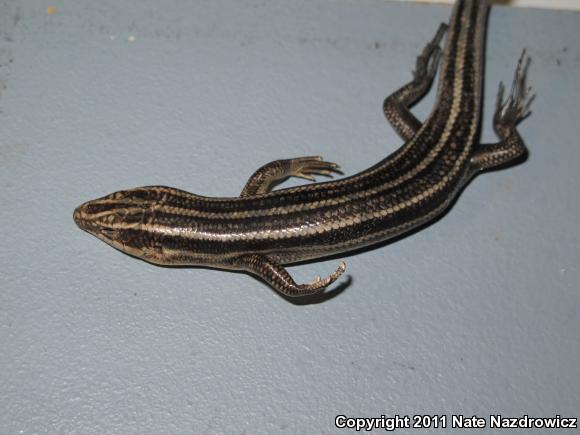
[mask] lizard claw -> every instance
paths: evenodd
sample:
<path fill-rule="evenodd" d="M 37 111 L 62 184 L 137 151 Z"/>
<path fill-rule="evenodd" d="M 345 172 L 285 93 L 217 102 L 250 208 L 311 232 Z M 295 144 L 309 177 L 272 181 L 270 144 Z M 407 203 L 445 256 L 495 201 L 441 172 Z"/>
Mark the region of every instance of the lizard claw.
<path fill-rule="evenodd" d="M 435 36 L 425 47 L 422 52 L 418 57 L 416 61 L 416 66 L 413 72 L 414 80 L 418 82 L 425 80 L 432 80 L 436 73 L 441 56 L 441 49 L 439 45 L 448 27 L 446 24 L 442 23 L 439 28 Z"/>
<path fill-rule="evenodd" d="M 315 181 L 314 175 L 318 175 L 331 176 L 335 173 L 341 173 L 338 164 L 324 161 L 321 156 L 312 156 L 310 157 L 304 157 L 293 159 L 292 164 L 291 175 L 300 178 L 306 179 L 311 181 Z"/>
<path fill-rule="evenodd" d="M 500 83 L 496 102 L 496 112 L 494 118 L 494 123 L 496 130 L 508 127 L 512 127 L 516 125 L 531 114 L 530 108 L 531 104 L 535 97 L 535 94 L 531 94 L 531 87 L 526 86 L 526 81 L 527 71 L 531 61 L 524 49 L 517 65 L 509 95 L 504 99 L 505 87 L 503 83 Z"/>
<path fill-rule="evenodd" d="M 346 263 L 341 260 L 339 265 L 335 272 L 328 276 L 323 279 L 318 275 L 314 280 L 307 284 L 300 285 L 302 291 L 306 291 L 310 293 L 315 292 L 324 288 L 328 286 L 338 279 L 342 275 L 346 269 Z"/>

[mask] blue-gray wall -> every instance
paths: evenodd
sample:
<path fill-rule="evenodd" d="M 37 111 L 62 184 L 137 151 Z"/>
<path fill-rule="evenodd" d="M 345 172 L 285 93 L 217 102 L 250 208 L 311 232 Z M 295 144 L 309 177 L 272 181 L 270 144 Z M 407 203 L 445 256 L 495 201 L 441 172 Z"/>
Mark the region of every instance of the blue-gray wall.
<path fill-rule="evenodd" d="M 449 7 L 389 3 L 379 0 L 339 1 L 225 0 L 218 2 L 160 1 L 58 1 L 56 13 L 48 14 L 46 1 L 0 1 L 0 434 L 27 433 L 333 433 L 334 415 L 367 416 L 424 413 L 566 416 L 580 411 L 579 222 L 580 15 L 494 7 L 490 17 L 483 140 L 495 141 L 490 122 L 498 81 L 510 81 L 522 47 L 527 47 L 533 60 L 529 78 L 537 93 L 533 115 L 520 126 L 531 154 L 526 164 L 476 178 L 445 218 L 423 231 L 389 246 L 345 258 L 350 285 L 323 303 L 295 306 L 249 275 L 208 270 L 159 268 L 124 255 L 78 229 L 71 218 L 75 205 L 122 188 L 161 183 L 208 195 L 236 196 L 251 173 L 262 164 L 280 158 L 320 154 L 352 174 L 378 161 L 402 144 L 381 114 L 382 99 L 411 78 L 415 57 L 449 13 Z M 303 282 L 335 269 L 338 259 L 290 269 Z M 432 94 L 415 111 L 424 118 L 434 98 Z"/>

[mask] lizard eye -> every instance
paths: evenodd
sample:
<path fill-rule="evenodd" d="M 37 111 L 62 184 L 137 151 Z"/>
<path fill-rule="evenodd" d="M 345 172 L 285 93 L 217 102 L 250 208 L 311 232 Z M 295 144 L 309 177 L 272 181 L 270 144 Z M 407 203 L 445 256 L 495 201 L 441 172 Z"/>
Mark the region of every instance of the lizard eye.
<path fill-rule="evenodd" d="M 126 198 L 129 196 L 127 192 L 125 191 L 118 191 L 111 195 L 112 199 L 119 200 L 121 200 Z"/>

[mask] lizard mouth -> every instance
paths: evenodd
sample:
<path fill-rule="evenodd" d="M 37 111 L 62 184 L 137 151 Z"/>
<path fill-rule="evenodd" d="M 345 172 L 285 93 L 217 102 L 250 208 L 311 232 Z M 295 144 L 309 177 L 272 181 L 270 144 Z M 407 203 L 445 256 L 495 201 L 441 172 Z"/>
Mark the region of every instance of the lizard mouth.
<path fill-rule="evenodd" d="M 88 231 L 91 226 L 86 211 L 86 202 L 75 209 L 73 215 L 73 219 L 77 226 L 83 230 Z"/>
<path fill-rule="evenodd" d="M 98 237 L 102 236 L 110 238 L 114 236 L 114 231 L 107 228 L 103 228 L 93 214 L 91 214 L 91 208 L 93 205 L 91 201 L 79 205 L 73 212 L 73 219 L 79 228 L 92 234 Z"/>

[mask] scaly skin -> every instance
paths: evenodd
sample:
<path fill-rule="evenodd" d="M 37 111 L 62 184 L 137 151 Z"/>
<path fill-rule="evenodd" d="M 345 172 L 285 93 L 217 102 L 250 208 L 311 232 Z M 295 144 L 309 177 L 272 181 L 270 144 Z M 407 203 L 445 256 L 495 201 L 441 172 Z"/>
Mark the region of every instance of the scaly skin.
<path fill-rule="evenodd" d="M 418 58 L 413 80 L 386 99 L 384 106 L 385 115 L 406 142 L 401 148 L 375 165 L 349 178 L 272 191 L 270 185 L 291 176 L 313 179 L 313 175 L 330 175 L 338 170 L 336 164 L 323 161 L 319 156 L 276 161 L 263 166 L 250 179 L 238 198 L 216 198 L 200 196 L 170 187 L 152 186 L 120 191 L 82 205 L 75 210 L 74 218 L 79 226 L 119 250 L 153 263 L 167 265 L 201 265 L 218 268 L 247 271 L 263 279 L 275 289 L 289 296 L 300 296 L 319 292 L 338 278 L 345 269 L 344 263 L 326 279 L 318 278 L 308 284 L 296 284 L 282 265 L 349 251 L 398 236 L 432 220 L 446 210 L 466 183 L 479 171 L 510 163 L 525 154 L 525 147 L 515 128 L 517 123 L 526 116 L 529 90 L 525 87 L 525 69 L 520 60 L 511 94 L 505 102 L 500 95 L 494 124 L 501 140 L 497 145 L 478 145 L 481 109 L 483 47 L 488 9 L 487 1 L 463 0 L 456 2 L 448 26 L 442 25 L 433 39 Z M 435 108 L 422 125 L 408 110 L 430 87 L 440 59 L 441 72 Z M 438 46 L 447 30 L 445 47 L 442 51 Z"/>

